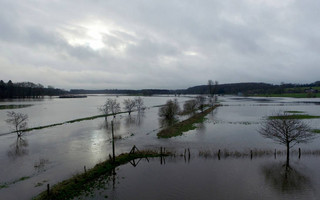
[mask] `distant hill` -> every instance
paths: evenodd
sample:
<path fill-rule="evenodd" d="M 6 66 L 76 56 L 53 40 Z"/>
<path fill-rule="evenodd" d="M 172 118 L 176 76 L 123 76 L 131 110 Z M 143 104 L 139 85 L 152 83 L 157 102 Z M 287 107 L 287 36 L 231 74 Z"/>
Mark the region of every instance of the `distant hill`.
<path fill-rule="evenodd" d="M 228 84 L 223 84 L 215 86 L 213 86 L 214 93 L 217 94 L 229 94 L 248 93 L 265 93 L 271 90 L 273 90 L 279 88 L 279 86 L 271 85 L 273 84 L 261 83 L 232 83 Z M 185 90 L 185 93 L 190 94 L 207 94 L 209 93 L 209 89 L 208 85 L 201 85 L 199 86 L 191 87 Z"/>

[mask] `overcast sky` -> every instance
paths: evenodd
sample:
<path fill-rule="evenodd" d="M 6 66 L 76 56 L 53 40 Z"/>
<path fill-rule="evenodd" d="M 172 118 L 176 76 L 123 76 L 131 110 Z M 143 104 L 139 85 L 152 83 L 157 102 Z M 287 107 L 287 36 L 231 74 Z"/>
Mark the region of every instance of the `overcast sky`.
<path fill-rule="evenodd" d="M 10 79 L 14 82 L 29 81 L 66 89 L 76 88 L 93 89 L 128 89 L 157 88 L 178 89 L 207 83 L 209 79 L 223 83 L 246 82 L 264 82 L 277 84 L 281 82 L 302 83 L 309 83 L 320 80 L 320 1 L 312 0 L 154 0 L 19 0 L 0 0 L 0 78 L 6 82 Z"/>

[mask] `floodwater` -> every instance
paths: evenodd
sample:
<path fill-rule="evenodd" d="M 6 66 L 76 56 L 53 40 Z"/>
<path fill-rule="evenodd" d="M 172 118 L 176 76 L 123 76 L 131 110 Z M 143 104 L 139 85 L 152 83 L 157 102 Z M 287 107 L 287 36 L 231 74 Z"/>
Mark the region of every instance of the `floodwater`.
<path fill-rule="evenodd" d="M 192 200 L 196 199 L 207 200 L 215 199 L 224 200 L 234 199 L 253 200 L 259 199 L 266 200 L 272 199 L 279 200 L 304 199 L 320 199 L 320 193 L 318 189 L 320 185 L 320 173 L 317 166 L 320 164 L 319 158 L 315 157 L 311 157 L 306 159 L 293 159 L 288 169 L 285 165 L 286 161 L 282 159 L 266 158 L 262 159 L 260 158 L 254 159 L 246 158 L 208 159 L 192 156 L 191 159 L 186 161 L 182 158 L 166 158 L 165 162 L 160 163 L 160 159 L 141 160 L 137 166 L 129 164 L 117 168 L 115 177 L 111 176 L 106 186 L 107 189 L 96 189 L 92 195 L 85 196 L 85 199 L 111 199 L 115 200 L 124 199 L 130 199 L 137 200 L 141 199 L 170 200 L 181 199 Z"/>
<path fill-rule="evenodd" d="M 304 156 L 299 160 L 293 158 L 290 163 L 292 179 L 304 180 L 303 184 L 282 191 L 277 178 L 282 181 L 284 157 L 279 156 L 276 160 L 271 156 L 261 157 L 252 159 L 244 158 L 236 158 L 220 159 L 199 157 L 199 151 L 213 151 L 222 150 L 247 152 L 251 149 L 274 150 L 285 150 L 282 146 L 262 137 L 257 131 L 264 118 L 280 110 L 285 111 L 302 111 L 311 115 L 320 115 L 320 99 L 260 98 L 218 97 L 222 105 L 207 116 L 207 120 L 196 129 L 170 139 L 158 139 L 156 135 L 160 129 L 161 124 L 158 117 L 158 107 L 153 107 L 164 103 L 169 99 L 175 97 L 157 96 L 155 97 L 143 97 L 145 104 L 148 108 L 142 113 L 133 112 L 130 117 L 127 113 L 119 115 L 114 119 L 116 140 L 116 154 L 127 152 L 135 145 L 140 149 L 158 149 L 163 146 L 179 154 L 189 147 L 192 153 L 191 160 L 187 163 L 183 157 L 167 158 L 165 165 L 161 165 L 158 159 L 153 159 L 148 162 L 142 160 L 136 168 L 128 164 L 118 168 L 115 187 L 107 186 L 108 190 L 97 191 L 92 199 L 103 199 L 107 196 L 111 199 L 165 199 L 252 199 L 258 198 L 265 199 L 320 199 L 319 195 L 314 188 L 319 186 L 320 177 L 317 172 L 318 156 Z M 46 189 L 47 184 L 52 185 L 84 170 L 84 166 L 89 169 L 99 162 L 105 160 L 111 152 L 110 126 L 111 116 L 107 122 L 102 118 L 66 124 L 49 128 L 31 131 L 25 134 L 22 139 L 18 141 L 15 134 L 5 134 L 0 137 L 0 199 L 29 199 Z M 0 105 L 15 105 L 29 104 L 33 106 L 12 110 L 29 115 L 29 127 L 42 126 L 95 115 L 99 114 L 97 107 L 101 106 L 107 98 L 117 98 L 118 102 L 122 102 L 126 98 L 135 98 L 124 96 L 90 96 L 84 99 L 69 99 L 47 98 L 39 100 L 16 100 L 8 102 L 0 102 Z M 299 144 L 293 148 L 305 150 L 319 150 L 320 139 L 317 138 L 308 144 Z M 7 133 L 11 130 L 5 122 L 7 110 L 0 110 L 0 134 Z M 320 129 L 320 119 L 306 120 L 314 129 Z M 191 97 L 177 97 L 181 104 Z M 3 184 L 8 187 L 2 189 Z"/>

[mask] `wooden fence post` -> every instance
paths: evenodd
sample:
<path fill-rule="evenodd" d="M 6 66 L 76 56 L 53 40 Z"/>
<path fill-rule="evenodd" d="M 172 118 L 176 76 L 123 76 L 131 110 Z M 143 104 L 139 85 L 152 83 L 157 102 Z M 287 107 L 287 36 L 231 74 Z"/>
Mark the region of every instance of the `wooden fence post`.
<path fill-rule="evenodd" d="M 301 156 L 301 149 L 299 147 L 299 160 Z"/>
<path fill-rule="evenodd" d="M 47 184 L 47 196 L 50 196 L 50 186 L 51 185 Z"/>
<path fill-rule="evenodd" d="M 112 144 L 113 158 L 113 163 L 115 163 L 115 149 L 114 134 L 114 127 L 113 120 L 111 121 L 112 131 Z"/>

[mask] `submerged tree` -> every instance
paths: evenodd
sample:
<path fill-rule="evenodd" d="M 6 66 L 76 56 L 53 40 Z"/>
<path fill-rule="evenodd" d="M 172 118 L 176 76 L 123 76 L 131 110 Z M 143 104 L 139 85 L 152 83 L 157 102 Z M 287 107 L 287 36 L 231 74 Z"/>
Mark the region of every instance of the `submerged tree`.
<path fill-rule="evenodd" d="M 171 100 L 171 99 L 167 101 L 165 105 L 159 108 L 159 116 L 165 119 L 171 120 L 172 119 L 179 113 L 180 109 L 177 99 L 173 100 Z"/>
<path fill-rule="evenodd" d="M 137 97 L 133 100 L 135 101 L 135 106 L 138 112 L 139 112 L 145 109 L 144 104 L 144 102 L 142 98 L 141 97 Z"/>
<path fill-rule="evenodd" d="M 24 131 L 27 127 L 28 116 L 27 114 L 17 113 L 13 111 L 9 112 L 7 112 L 7 117 L 9 118 L 5 121 L 12 126 L 14 130 L 17 134 L 18 137 L 21 137 L 23 133 L 23 129 Z"/>
<path fill-rule="evenodd" d="M 292 118 L 287 112 L 280 112 L 273 116 L 268 118 L 259 130 L 259 133 L 266 138 L 272 139 L 280 144 L 285 145 L 287 150 L 287 163 L 289 163 L 290 149 L 295 145 L 299 143 L 307 143 L 315 138 L 315 134 L 311 130 L 310 126 L 306 123 L 304 121 Z"/>
<path fill-rule="evenodd" d="M 124 108 L 127 112 L 128 110 L 129 115 L 130 115 L 136 105 L 136 101 L 132 99 L 126 99 L 123 101 L 124 107 Z"/>
<path fill-rule="evenodd" d="M 115 118 L 115 116 L 119 111 L 120 113 L 120 103 L 118 103 L 116 99 L 114 99 L 108 98 L 104 105 L 99 108 L 100 111 L 107 116 L 110 112 Z"/>

